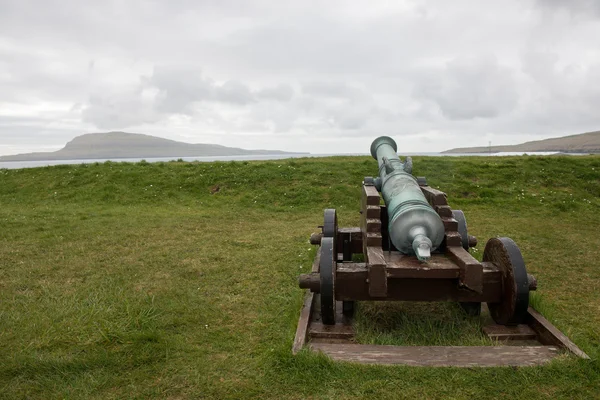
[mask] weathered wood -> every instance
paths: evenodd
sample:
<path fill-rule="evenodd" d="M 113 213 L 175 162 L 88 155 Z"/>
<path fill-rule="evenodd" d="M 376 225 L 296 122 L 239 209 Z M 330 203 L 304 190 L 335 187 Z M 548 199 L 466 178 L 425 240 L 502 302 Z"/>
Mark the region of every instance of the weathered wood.
<path fill-rule="evenodd" d="M 342 233 L 343 234 L 348 233 L 352 235 L 353 238 L 353 240 L 355 235 L 359 235 L 361 234 L 361 230 L 360 227 L 339 227 L 338 229 L 338 233 Z"/>
<path fill-rule="evenodd" d="M 416 257 L 403 254 L 395 251 L 383 253 L 386 259 L 387 269 L 387 274 L 389 278 L 411 278 L 434 279 L 449 279 L 458 278 L 460 273 L 460 268 L 454 263 L 442 254 L 433 254 L 431 258 L 425 263 L 420 262 Z"/>
<path fill-rule="evenodd" d="M 439 366 L 472 367 L 517 366 L 529 366 L 545 364 L 561 352 L 554 346 L 420 346 L 396 346 L 329 343 L 316 342 L 309 345 L 312 350 L 320 351 L 337 361 L 345 361 L 368 364 L 397 364 L 413 366 Z"/>
<path fill-rule="evenodd" d="M 539 341 L 544 344 L 558 346 L 566 349 L 580 358 L 588 359 L 591 358 L 576 345 L 565 335 L 555 327 L 545 318 L 530 306 L 528 310 L 529 317 L 527 322 L 538 335 Z"/>
<path fill-rule="evenodd" d="M 319 272 L 320 268 L 320 248 L 317 252 L 311 268 L 311 272 Z"/>
<path fill-rule="evenodd" d="M 312 310 L 315 296 L 312 292 L 308 291 L 306 293 L 304 302 L 302 307 L 295 337 L 292 349 L 293 354 L 296 354 L 303 347 L 306 342 L 310 320 L 312 316 Z M 320 251 L 317 252 L 311 268 L 311 273 L 319 273 L 320 256 Z"/>
<path fill-rule="evenodd" d="M 422 186 L 421 189 L 425 197 L 431 206 L 440 206 L 447 205 L 446 193 L 430 187 L 428 186 Z"/>
<path fill-rule="evenodd" d="M 367 267 L 361 263 L 344 263 L 338 265 L 336 277 L 336 300 L 391 300 L 414 301 L 449 301 L 472 302 L 499 302 L 501 298 L 502 281 L 499 272 L 495 270 L 484 270 L 483 283 L 483 291 L 480 293 L 460 288 L 457 279 L 425 279 L 419 278 L 387 279 L 387 294 L 385 298 L 371 296 L 369 291 L 368 274 Z"/>
<path fill-rule="evenodd" d="M 366 218 L 371 219 L 380 219 L 380 206 L 374 205 L 366 205 L 366 209 L 364 213 L 366 214 Z"/>
<path fill-rule="evenodd" d="M 367 210 L 371 209 L 370 214 L 377 213 L 377 212 L 373 211 L 375 207 L 379 208 L 380 200 L 379 191 L 378 193 L 374 186 L 363 185 L 361 204 L 361 208 L 362 212 L 361 217 L 362 245 L 363 246 L 362 251 L 365 255 L 367 246 L 381 246 L 382 242 L 381 237 L 381 220 L 377 218 L 369 218 Z"/>
<path fill-rule="evenodd" d="M 537 336 L 536 332 L 529 326 L 524 324 L 520 324 L 516 326 L 509 326 L 494 324 L 483 326 L 482 330 L 488 337 L 494 340 L 500 341 L 519 340 L 535 340 Z"/>
<path fill-rule="evenodd" d="M 389 238 L 388 224 L 389 224 L 387 209 L 386 205 L 381 205 L 380 209 L 381 211 L 381 238 L 382 236 L 381 246 L 384 251 L 388 251 L 393 244 L 390 243 Z"/>
<path fill-rule="evenodd" d="M 363 253 L 363 236 L 362 231 L 360 227 L 347 227 L 345 228 L 338 228 L 337 245 L 337 252 L 339 253 L 343 252 L 343 240 L 349 236 L 351 243 L 352 254 Z"/>
<path fill-rule="evenodd" d="M 363 243 L 363 248 L 366 247 L 381 247 L 382 245 L 382 237 L 381 233 L 378 233 L 370 232 L 366 234 L 366 241 L 367 242 Z"/>
<path fill-rule="evenodd" d="M 452 208 L 448 205 L 437 205 L 433 207 L 440 217 L 444 217 L 453 218 Z"/>
<path fill-rule="evenodd" d="M 460 269 L 460 283 L 469 289 L 479 293 L 483 290 L 483 286 L 482 282 L 483 278 L 483 267 L 480 262 L 475 259 L 468 251 L 461 247 L 447 247 L 446 252 L 447 257 L 458 265 Z"/>
<path fill-rule="evenodd" d="M 366 219 L 366 231 L 370 233 L 380 233 L 381 231 L 381 221 L 378 219 Z"/>
<path fill-rule="evenodd" d="M 322 237 L 323 236 L 321 232 L 316 232 L 311 234 L 309 241 L 312 245 L 320 245 Z"/>
<path fill-rule="evenodd" d="M 312 273 L 308 274 L 301 274 L 298 278 L 298 284 L 301 289 L 307 289 L 314 293 L 314 292 L 319 293 L 320 289 L 320 277 L 319 273 Z"/>
<path fill-rule="evenodd" d="M 334 325 L 325 325 L 320 322 L 313 322 L 310 324 L 309 335 L 311 339 L 344 339 L 348 340 L 354 337 L 354 330 L 351 324 L 337 323 Z"/>
<path fill-rule="evenodd" d="M 369 291 L 369 295 L 373 297 L 383 297 L 387 296 L 387 284 L 386 263 L 381 246 L 375 247 L 368 246 L 365 255 L 366 255 L 366 259 L 368 271 Z"/>
<path fill-rule="evenodd" d="M 295 337 L 293 344 L 292 351 L 293 354 L 297 354 L 303 347 L 306 342 L 308 333 L 308 329 L 312 312 L 312 308 L 314 296 L 314 294 L 307 290 L 305 297 L 303 305 L 301 310 Z"/>
<path fill-rule="evenodd" d="M 445 237 L 445 242 L 447 247 L 461 247 L 462 249 L 462 239 L 459 233 L 457 232 L 446 232 Z"/>
<path fill-rule="evenodd" d="M 444 225 L 445 232 L 454 232 L 458 231 L 458 223 L 454 218 L 450 217 L 441 217 L 442 221 Z"/>
<path fill-rule="evenodd" d="M 363 197 L 365 200 L 365 205 L 379 205 L 381 201 L 381 199 L 379 193 L 375 187 L 367 185 L 363 185 Z"/>

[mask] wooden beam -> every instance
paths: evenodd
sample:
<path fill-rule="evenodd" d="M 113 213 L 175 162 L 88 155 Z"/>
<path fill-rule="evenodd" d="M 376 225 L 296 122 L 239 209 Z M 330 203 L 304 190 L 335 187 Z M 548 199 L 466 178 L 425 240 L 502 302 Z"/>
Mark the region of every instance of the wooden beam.
<path fill-rule="evenodd" d="M 445 232 L 454 232 L 458 231 L 458 221 L 451 217 L 441 217 L 443 224 L 444 224 Z"/>
<path fill-rule="evenodd" d="M 337 252 L 342 254 L 343 250 L 343 242 L 344 238 L 350 237 L 351 243 L 352 253 L 354 254 L 363 253 L 363 236 L 362 231 L 360 227 L 345 227 L 343 228 L 338 228 L 337 243 Z"/>
<path fill-rule="evenodd" d="M 471 254 L 462 247 L 447 247 L 446 252 L 447 257 L 460 267 L 460 280 L 462 285 L 478 293 L 481 293 L 483 289 L 483 267 L 480 262 L 475 259 Z"/>
<path fill-rule="evenodd" d="M 433 207 L 440 217 L 444 217 L 453 218 L 453 214 L 450 206 L 446 205 L 437 205 Z"/>
<path fill-rule="evenodd" d="M 380 206 L 376 205 L 366 205 L 366 209 L 365 214 L 366 214 L 366 218 L 371 219 L 380 219 Z"/>
<path fill-rule="evenodd" d="M 435 189 L 428 186 L 420 187 L 425 197 L 429 203 L 432 207 L 448 205 L 446 195 L 446 193 Z"/>
<path fill-rule="evenodd" d="M 449 301 L 472 302 L 500 302 L 501 296 L 502 282 L 500 272 L 496 269 L 483 269 L 483 293 L 477 293 L 473 291 L 459 288 L 458 279 L 419 279 L 407 278 L 399 279 L 387 278 L 387 295 L 383 298 L 370 295 L 368 269 L 364 263 L 339 263 L 336 275 L 336 300 L 391 300 L 414 301 Z"/>
<path fill-rule="evenodd" d="M 446 232 L 445 237 L 445 242 L 447 247 L 461 247 L 462 249 L 462 239 L 461 235 L 457 232 Z"/>
<path fill-rule="evenodd" d="M 314 294 L 309 291 L 306 291 L 304 302 L 301 310 L 292 350 L 292 354 L 297 354 L 303 347 L 306 342 L 308 334 L 308 328 L 310 321 L 311 316 L 314 297 Z"/>
<path fill-rule="evenodd" d="M 309 335 L 311 339 L 350 339 L 354 337 L 354 330 L 351 324 L 336 323 L 335 325 L 325 325 L 320 322 L 313 322 L 310 324 Z"/>
<path fill-rule="evenodd" d="M 368 272 L 369 292 L 370 296 L 379 298 L 387 296 L 387 284 L 386 263 L 383 251 L 380 246 L 374 247 L 368 246 L 365 254 L 366 258 Z"/>
<path fill-rule="evenodd" d="M 559 348 L 552 346 L 398 346 L 331 343 L 314 342 L 309 345 L 312 350 L 320 351 L 337 361 L 344 361 L 368 364 L 396 364 L 412 366 L 443 367 L 449 366 L 458 367 L 484 367 L 507 366 L 533 366 L 547 363 L 560 353 Z"/>
<path fill-rule="evenodd" d="M 381 231 L 381 220 L 379 219 L 366 219 L 366 232 L 373 233 L 380 233 Z"/>
<path fill-rule="evenodd" d="M 433 254 L 430 260 L 425 263 L 421 262 L 414 256 L 405 255 L 399 252 L 385 253 L 387 265 L 387 274 L 389 278 L 411 278 L 434 279 L 451 279 L 458 278 L 460 273 L 460 268 L 454 263 L 442 254 Z"/>
<path fill-rule="evenodd" d="M 364 242 L 363 247 L 381 247 L 382 245 L 382 237 L 381 233 L 372 232 L 368 232 L 365 236 L 366 236 L 366 242 Z M 364 236 L 363 239 L 364 241 Z"/>
<path fill-rule="evenodd" d="M 381 200 L 379 193 L 375 187 L 373 186 L 367 185 L 363 185 L 362 197 L 364 206 L 370 205 L 374 205 L 378 206 L 380 204 Z M 367 207 L 362 207 L 363 211 Z"/>
<path fill-rule="evenodd" d="M 538 335 L 539 341 L 544 344 L 558 346 L 564 348 L 570 352 L 581 358 L 587 359 L 591 358 L 576 345 L 565 335 L 555 327 L 545 318 L 539 313 L 531 307 L 528 308 L 529 319 L 528 324 L 535 330 Z"/>
<path fill-rule="evenodd" d="M 482 330 L 487 336 L 493 340 L 499 341 L 520 340 L 536 340 L 537 336 L 536 332 L 529 326 L 524 324 L 520 324 L 516 326 L 509 326 L 493 324 L 482 327 Z"/>

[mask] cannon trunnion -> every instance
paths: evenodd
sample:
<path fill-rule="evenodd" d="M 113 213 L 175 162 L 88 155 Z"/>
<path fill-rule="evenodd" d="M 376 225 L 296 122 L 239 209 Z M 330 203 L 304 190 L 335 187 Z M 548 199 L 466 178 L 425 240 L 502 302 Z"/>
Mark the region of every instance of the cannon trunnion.
<path fill-rule="evenodd" d="M 457 301 L 470 315 L 480 315 L 481 303 L 486 302 L 492 317 L 499 325 L 515 325 L 521 323 L 527 315 L 529 303 L 529 291 L 536 288 L 536 279 L 528 274 L 521 254 L 515 242 L 508 238 L 492 238 L 486 244 L 481 263 L 470 255 L 469 248 L 477 245 L 477 239 L 468 233 L 466 219 L 461 210 L 452 210 L 448 204 L 446 194 L 428 186 L 424 178 L 416 178 L 411 175 L 412 163 L 409 157 L 403 164 L 396 154 L 396 145 L 390 137 L 380 137 L 373 142 L 371 153 L 379 164 L 379 178 L 365 178 L 362 185 L 361 228 L 339 228 L 335 209 L 325 210 L 322 232 L 311 235 L 311 244 L 320 245 L 318 256 L 318 271 L 299 276 L 299 286 L 320 294 L 321 319 L 324 324 L 333 325 L 339 317 L 336 311 L 336 302 L 342 301 L 344 315 L 351 316 L 356 300 L 442 301 Z M 386 203 L 381 205 L 381 196 Z"/>

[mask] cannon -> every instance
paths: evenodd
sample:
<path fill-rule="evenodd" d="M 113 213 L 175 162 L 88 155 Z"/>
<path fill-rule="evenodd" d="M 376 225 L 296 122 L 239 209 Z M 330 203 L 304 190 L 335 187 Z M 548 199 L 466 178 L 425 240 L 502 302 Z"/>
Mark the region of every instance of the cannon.
<path fill-rule="evenodd" d="M 527 273 L 521 251 L 512 239 L 504 237 L 491 238 L 486 244 L 481 263 L 470 254 L 469 249 L 477 245 L 477 238 L 469 234 L 464 212 L 449 207 L 446 194 L 427 185 L 426 178 L 412 176 L 412 160 L 409 156 L 403 161 L 397 156 L 397 146 L 392 138 L 383 136 L 374 140 L 370 148 L 372 157 L 378 161 L 379 172 L 377 177 L 365 177 L 362 183 L 361 224 L 356 228 L 338 228 L 336 209 L 325 209 L 321 232 L 311 235 L 311 243 L 319 246 L 313 272 L 299 276 L 299 286 L 320 296 L 320 317 L 323 324 L 334 325 L 340 317 L 352 317 L 355 301 L 363 300 L 432 301 L 457 301 L 469 315 L 480 315 L 482 303 L 487 303 L 490 315 L 498 325 L 516 325 L 521 323 L 527 315 L 529 303 L 529 292 L 536 289 L 536 279 Z"/>

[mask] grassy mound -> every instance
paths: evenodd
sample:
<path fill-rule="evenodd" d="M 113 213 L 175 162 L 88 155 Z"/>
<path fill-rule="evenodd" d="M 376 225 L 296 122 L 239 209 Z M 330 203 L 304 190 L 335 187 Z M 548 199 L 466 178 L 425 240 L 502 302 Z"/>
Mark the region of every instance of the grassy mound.
<path fill-rule="evenodd" d="M 471 233 L 480 239 L 473 255 L 480 257 L 488 237 L 509 236 L 519 244 L 530 272 L 538 277 L 537 308 L 594 359 L 590 362 L 563 356 L 545 367 L 475 369 L 380 367 L 334 363 L 321 356 L 305 352 L 294 358 L 290 351 L 303 294 L 297 287 L 296 275 L 309 270 L 315 250 L 308 243 L 308 237 L 322 222 L 322 209 L 336 207 L 341 227 L 358 225 L 361 181 L 364 176 L 376 174 L 376 161 L 365 157 L 342 157 L 261 162 L 194 163 L 110 163 L 0 171 L 0 398 L 307 398 L 595 398 L 600 397 L 600 269 L 597 261 L 600 254 L 600 157 L 523 157 L 507 158 L 414 157 L 415 174 L 426 176 L 430 185 L 447 191 L 451 207 L 465 211 Z M 359 308 L 360 340 L 373 343 L 474 344 L 482 341 L 472 321 L 456 313 L 455 305 L 366 304 Z"/>

